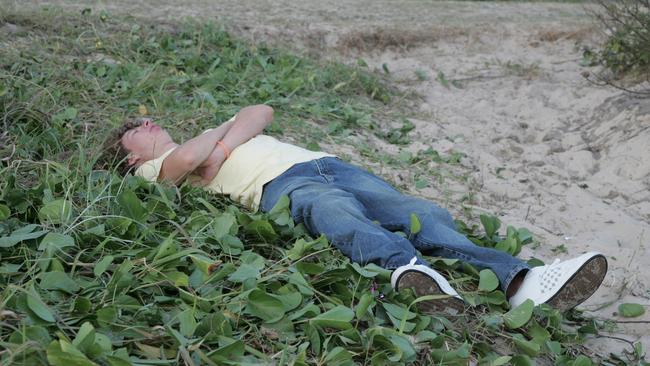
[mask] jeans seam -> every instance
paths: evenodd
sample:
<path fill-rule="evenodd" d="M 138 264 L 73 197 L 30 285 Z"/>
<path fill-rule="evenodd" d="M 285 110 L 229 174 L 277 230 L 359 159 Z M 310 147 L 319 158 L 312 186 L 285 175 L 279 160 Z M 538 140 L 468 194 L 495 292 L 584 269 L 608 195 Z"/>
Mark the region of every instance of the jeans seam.
<path fill-rule="evenodd" d="M 319 174 L 326 182 L 331 183 L 332 181 L 332 176 L 329 174 L 329 170 L 326 161 L 324 161 L 324 158 L 320 158 L 322 159 L 318 159 L 314 160 L 316 166 Z"/>
<path fill-rule="evenodd" d="M 423 238 L 420 238 L 420 235 L 416 235 L 414 239 L 415 241 L 419 241 L 427 246 L 435 246 L 439 247 L 443 250 L 446 250 L 454 253 L 458 256 L 462 258 L 466 261 L 470 259 L 470 257 L 463 253 L 459 251 L 441 244 L 436 244 L 427 240 Z"/>

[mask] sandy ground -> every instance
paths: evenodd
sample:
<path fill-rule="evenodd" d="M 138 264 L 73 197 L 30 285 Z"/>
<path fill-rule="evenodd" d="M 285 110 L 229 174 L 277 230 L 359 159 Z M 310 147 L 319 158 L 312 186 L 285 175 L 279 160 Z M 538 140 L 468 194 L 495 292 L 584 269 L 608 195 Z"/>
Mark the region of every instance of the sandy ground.
<path fill-rule="evenodd" d="M 52 4 L 78 9 L 86 7 L 167 20 L 191 17 L 224 21 L 232 32 L 249 39 L 284 45 L 310 54 L 352 62 L 359 56 L 379 71 L 385 63 L 395 84 L 403 90 L 415 90 L 424 98 L 413 102 L 416 129 L 412 134 L 411 151 L 430 146 L 443 153 L 454 149 L 467 155 L 455 172 L 468 179 L 447 179 L 441 184 L 431 179 L 434 187 L 417 192 L 434 200 L 447 195 L 445 202 L 453 212 L 459 212 L 458 203 L 463 196 L 472 194 L 471 209 L 497 214 L 507 224 L 528 228 L 536 234 L 540 244 L 525 248 L 524 257 L 534 256 L 549 261 L 556 257 L 567 258 L 595 249 L 607 255 L 611 267 L 604 284 L 582 308 L 599 317 L 622 321 L 615 313 L 620 302 L 635 302 L 650 306 L 650 261 L 648 242 L 650 231 L 650 100 L 636 99 L 615 89 L 598 87 L 586 81 L 581 73 L 595 70 L 580 66 L 581 46 L 597 44 L 599 35 L 584 4 L 347 0 L 262 1 L 258 0 L 209 0 L 156 1 L 155 5 L 124 1 L 67 1 L 20 1 L 21 6 Z M 614 336 L 641 342 L 650 349 L 650 333 L 646 324 L 622 324 L 610 333 Z M 591 348 L 604 354 L 630 345 L 610 337 L 588 341 Z M 371 139 L 376 148 L 396 151 L 396 147 Z M 650 321 L 650 311 L 635 320 Z M 409 173 L 386 170 L 385 174 L 401 175 Z"/>

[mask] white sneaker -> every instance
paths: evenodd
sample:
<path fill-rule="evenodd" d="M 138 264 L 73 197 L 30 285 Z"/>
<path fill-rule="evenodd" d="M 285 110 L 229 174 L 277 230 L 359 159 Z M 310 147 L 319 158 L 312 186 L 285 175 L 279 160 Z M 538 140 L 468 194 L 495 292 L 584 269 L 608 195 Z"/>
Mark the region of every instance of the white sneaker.
<path fill-rule="evenodd" d="M 602 254 L 595 252 L 589 252 L 576 258 L 564 261 L 555 260 L 552 264 L 533 268 L 527 272 L 519 289 L 509 300 L 512 307 L 518 306 L 527 299 L 531 299 L 537 305 L 544 303 L 564 312 L 580 304 L 590 297 L 601 284 L 607 271 L 607 260 Z"/>
<path fill-rule="evenodd" d="M 444 277 L 434 270 L 424 265 L 414 264 L 418 258 L 414 257 L 409 264 L 401 266 L 394 270 L 391 276 L 391 285 L 397 291 L 402 288 L 413 288 L 415 294 L 419 297 L 427 295 L 447 295 L 450 297 L 445 298 L 423 301 L 417 304 L 421 311 L 428 313 L 445 313 L 455 315 L 463 312 L 465 307 L 465 303 L 459 295 Z"/>

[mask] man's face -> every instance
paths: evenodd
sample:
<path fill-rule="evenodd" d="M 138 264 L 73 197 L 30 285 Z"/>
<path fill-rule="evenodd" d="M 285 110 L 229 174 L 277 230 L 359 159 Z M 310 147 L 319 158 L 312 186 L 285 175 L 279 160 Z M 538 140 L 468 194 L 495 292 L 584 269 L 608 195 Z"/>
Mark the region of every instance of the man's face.
<path fill-rule="evenodd" d="M 149 119 L 143 119 L 142 123 L 138 127 L 128 130 L 122 137 L 121 142 L 124 148 L 130 152 L 128 163 L 131 165 L 139 165 L 146 161 L 154 159 L 164 153 L 161 149 L 173 142 L 168 133 L 161 127 L 153 122 Z"/>

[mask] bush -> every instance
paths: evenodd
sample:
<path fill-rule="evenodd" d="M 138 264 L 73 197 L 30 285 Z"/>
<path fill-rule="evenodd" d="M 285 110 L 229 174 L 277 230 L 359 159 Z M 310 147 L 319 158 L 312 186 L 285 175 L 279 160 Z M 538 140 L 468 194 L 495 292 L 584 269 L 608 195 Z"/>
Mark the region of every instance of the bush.
<path fill-rule="evenodd" d="M 631 75 L 640 76 L 646 79 L 650 78 L 650 0 L 619 0 L 615 1 L 603 0 L 598 0 L 601 10 L 595 14 L 598 19 L 606 28 L 609 37 L 601 50 L 596 56 L 597 61 L 611 70 L 617 75 Z"/>

